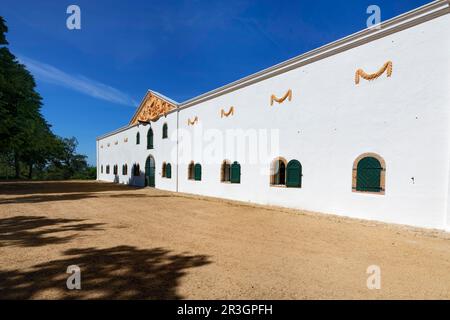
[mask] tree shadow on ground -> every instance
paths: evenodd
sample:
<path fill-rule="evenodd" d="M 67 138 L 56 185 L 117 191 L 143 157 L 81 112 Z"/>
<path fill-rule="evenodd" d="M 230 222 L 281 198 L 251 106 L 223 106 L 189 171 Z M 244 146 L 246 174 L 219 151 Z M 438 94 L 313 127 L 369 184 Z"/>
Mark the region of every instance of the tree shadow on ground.
<path fill-rule="evenodd" d="M 36 265 L 27 271 L 0 271 L 0 299 L 62 298 L 67 299 L 179 299 L 184 298 L 177 293 L 180 278 L 187 274 L 189 268 L 200 267 L 211 263 L 208 256 L 203 255 L 175 254 L 162 248 L 144 249 L 128 246 L 119 246 L 105 249 L 94 248 L 72 249 L 64 251 L 65 259 L 52 261 Z M 66 273 L 67 267 L 71 265 L 77 265 L 81 270 L 81 290 L 68 290 L 66 286 L 66 280 L 71 275 Z"/>
<path fill-rule="evenodd" d="M 75 237 L 80 236 L 78 232 L 85 231 L 100 231 L 104 229 L 99 226 L 105 225 L 102 223 L 81 223 L 86 220 L 79 219 L 49 218 L 42 216 L 17 216 L 13 217 L 0 219 L 0 247 L 5 246 L 36 247 L 45 245 L 66 243 L 70 241 Z M 55 236 L 55 234 L 64 232 L 74 232 L 74 234 L 67 234 L 60 236 Z"/>
<path fill-rule="evenodd" d="M 9 195 L 45 194 L 58 193 L 58 194 L 67 193 L 80 193 L 80 191 L 88 193 L 111 191 L 120 191 L 137 189 L 137 187 L 122 184 L 93 181 L 42 181 L 44 182 L 34 181 L 6 182 L 0 182 L 0 194 Z"/>
<path fill-rule="evenodd" d="M 71 193 L 69 194 L 57 194 L 59 195 L 51 194 L 43 194 L 27 196 L 22 197 L 8 198 L 0 199 L 0 204 L 28 203 L 36 203 L 54 201 L 68 201 L 85 199 L 90 198 L 97 198 L 96 194 L 88 193 Z"/>
<path fill-rule="evenodd" d="M 172 194 L 155 194 L 151 195 L 147 194 L 111 194 L 113 195 L 108 195 L 108 197 L 113 198 L 172 198 L 176 196 Z"/>
<path fill-rule="evenodd" d="M 84 193 L 70 193 L 68 194 L 42 194 L 19 197 L 9 198 L 0 199 L 0 204 L 6 204 L 29 203 L 36 203 L 56 201 L 70 201 L 86 199 L 93 198 L 105 197 L 114 198 L 157 198 L 174 197 L 170 194 L 153 194 L 155 195 L 143 194 L 128 193 L 120 194 L 106 194 Z"/>

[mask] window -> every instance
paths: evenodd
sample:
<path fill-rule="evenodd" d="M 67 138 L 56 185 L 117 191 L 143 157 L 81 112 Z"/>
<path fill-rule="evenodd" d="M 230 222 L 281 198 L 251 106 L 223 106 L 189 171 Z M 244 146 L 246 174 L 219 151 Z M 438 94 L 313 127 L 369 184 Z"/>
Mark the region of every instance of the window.
<path fill-rule="evenodd" d="M 302 168 L 301 163 L 297 160 L 290 160 L 286 167 L 286 186 L 288 187 L 297 188 L 301 188 L 302 178 Z"/>
<path fill-rule="evenodd" d="M 113 168 L 113 174 L 116 175 L 117 175 L 118 171 L 118 169 L 117 165 L 114 165 Z"/>
<path fill-rule="evenodd" d="M 201 164 L 197 163 L 196 165 L 195 163 L 194 172 L 194 180 L 197 181 L 201 181 L 202 173 L 202 169 Z"/>
<path fill-rule="evenodd" d="M 280 157 L 275 159 L 272 163 L 271 168 L 271 182 L 270 180 L 271 185 L 285 185 L 286 183 L 286 165 L 287 161 L 283 158 Z"/>
<path fill-rule="evenodd" d="M 138 164 L 134 164 L 133 167 L 133 175 L 136 176 L 140 176 L 140 165 Z"/>
<path fill-rule="evenodd" d="M 140 143 L 140 134 L 141 133 L 137 132 L 136 137 L 136 144 L 139 145 Z"/>
<path fill-rule="evenodd" d="M 222 163 L 221 170 L 221 182 L 230 182 L 231 168 L 230 163 L 228 160 L 224 160 Z"/>
<path fill-rule="evenodd" d="M 167 123 L 165 123 L 163 124 L 162 133 L 162 138 L 164 139 L 168 138 L 168 127 Z"/>
<path fill-rule="evenodd" d="M 166 162 L 163 162 L 162 169 L 162 177 L 166 177 L 166 171 L 167 167 Z"/>
<path fill-rule="evenodd" d="M 110 167 L 108 164 L 106 167 L 106 174 L 109 174 L 110 172 Z"/>
<path fill-rule="evenodd" d="M 371 153 L 367 153 L 360 156 L 354 161 L 353 167 L 352 190 L 358 192 L 367 192 L 384 194 L 385 188 L 385 174 L 386 168 L 385 163 L 383 158 L 376 154 Z"/>
<path fill-rule="evenodd" d="M 148 130 L 147 137 L 147 149 L 153 149 L 153 130 L 151 128 Z"/>
<path fill-rule="evenodd" d="M 284 186 L 292 188 L 301 188 L 302 184 L 302 166 L 299 161 L 294 159 L 288 162 L 283 157 L 278 157 L 272 162 L 271 167 L 271 177 L 270 184 L 276 186 Z"/>
<path fill-rule="evenodd" d="M 101 172 L 103 175 L 103 165 L 101 165 Z"/>
<path fill-rule="evenodd" d="M 188 179 L 190 180 L 194 180 L 194 174 L 195 176 L 194 167 L 194 163 L 192 160 L 191 162 L 188 166 Z"/>
<path fill-rule="evenodd" d="M 128 171 L 127 164 L 124 164 L 122 167 L 122 175 L 127 175 L 128 174 L 127 171 Z"/>
<path fill-rule="evenodd" d="M 230 179 L 231 183 L 235 183 L 239 184 L 240 182 L 241 171 L 241 167 L 239 163 L 235 161 L 231 166 L 231 175 Z"/>
<path fill-rule="evenodd" d="M 171 177 L 171 165 L 169 162 L 166 166 L 166 178 L 170 179 Z"/>

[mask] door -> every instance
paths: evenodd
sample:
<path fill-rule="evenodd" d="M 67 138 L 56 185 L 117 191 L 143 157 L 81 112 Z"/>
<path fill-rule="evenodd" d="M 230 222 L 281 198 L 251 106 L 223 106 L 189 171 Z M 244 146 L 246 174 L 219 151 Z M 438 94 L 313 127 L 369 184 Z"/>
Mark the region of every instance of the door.
<path fill-rule="evenodd" d="M 149 156 L 146 161 L 145 170 L 145 185 L 151 187 L 155 187 L 155 161 L 153 157 L 154 156 Z"/>

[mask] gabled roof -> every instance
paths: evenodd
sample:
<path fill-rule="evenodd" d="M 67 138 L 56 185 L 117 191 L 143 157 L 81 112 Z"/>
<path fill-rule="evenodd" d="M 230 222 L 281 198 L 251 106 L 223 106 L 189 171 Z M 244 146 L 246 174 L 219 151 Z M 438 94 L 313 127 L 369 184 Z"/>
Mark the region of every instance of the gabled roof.
<path fill-rule="evenodd" d="M 180 105 L 179 104 L 179 103 L 172 99 L 160 93 L 153 90 L 147 90 L 150 92 L 162 99 L 167 101 L 167 102 L 171 103 L 176 106 Z"/>
<path fill-rule="evenodd" d="M 175 101 L 161 94 L 151 90 L 148 90 L 132 118 L 129 125 L 133 125 L 141 121 L 153 121 L 157 120 L 160 116 L 165 115 L 177 109 L 179 104 Z"/>

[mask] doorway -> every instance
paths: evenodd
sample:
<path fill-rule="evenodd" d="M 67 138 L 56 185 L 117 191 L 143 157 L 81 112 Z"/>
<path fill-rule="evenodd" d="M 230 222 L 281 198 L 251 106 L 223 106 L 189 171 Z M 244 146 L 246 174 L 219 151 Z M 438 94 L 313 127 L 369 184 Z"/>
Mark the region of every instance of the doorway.
<path fill-rule="evenodd" d="M 147 158 L 145 166 L 145 186 L 151 187 L 155 187 L 155 161 L 152 155 L 151 155 Z"/>

